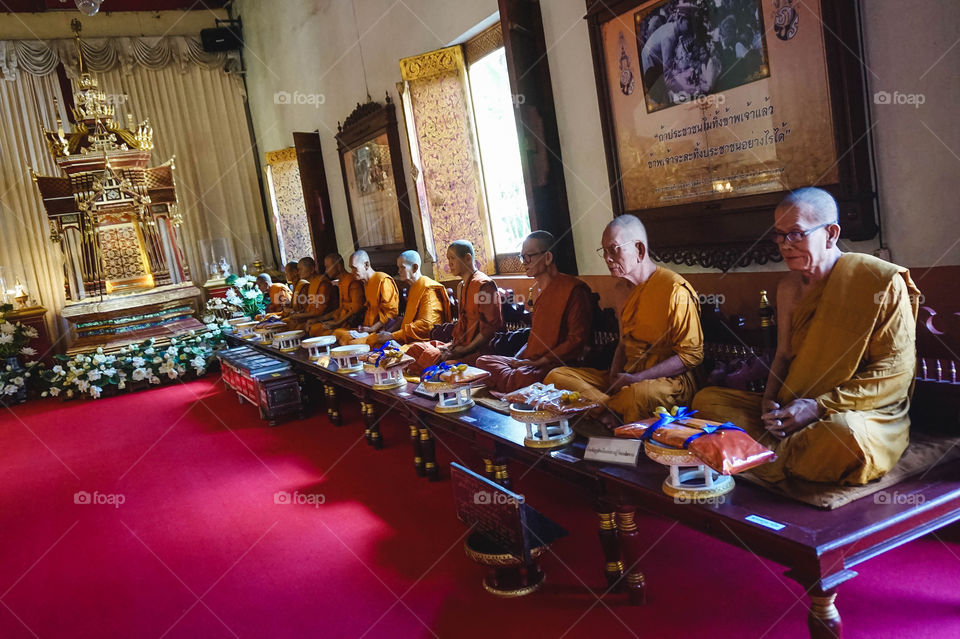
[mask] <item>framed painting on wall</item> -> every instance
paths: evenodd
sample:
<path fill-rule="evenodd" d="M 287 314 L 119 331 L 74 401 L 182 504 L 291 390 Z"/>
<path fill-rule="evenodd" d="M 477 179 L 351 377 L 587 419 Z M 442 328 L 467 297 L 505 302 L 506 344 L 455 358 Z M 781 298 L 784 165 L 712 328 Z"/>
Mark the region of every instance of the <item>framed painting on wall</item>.
<path fill-rule="evenodd" d="M 406 182 L 403 172 L 398 131 L 394 105 L 388 96 L 385 104 L 370 101 L 357 107 L 338 128 L 337 141 L 355 249 L 366 250 L 371 258 L 371 264 L 378 269 L 393 272 L 396 267 L 396 259 L 403 250 L 416 249 L 416 245 Z"/>
<path fill-rule="evenodd" d="M 649 228 L 654 256 L 664 261 L 724 269 L 780 259 L 776 246 L 765 238 L 772 225 L 772 211 L 786 192 L 803 186 L 820 185 L 838 198 L 843 237 L 861 241 L 877 234 L 855 0 L 622 0 L 614 2 L 587 1 L 589 26 L 614 214 L 637 214 Z"/>

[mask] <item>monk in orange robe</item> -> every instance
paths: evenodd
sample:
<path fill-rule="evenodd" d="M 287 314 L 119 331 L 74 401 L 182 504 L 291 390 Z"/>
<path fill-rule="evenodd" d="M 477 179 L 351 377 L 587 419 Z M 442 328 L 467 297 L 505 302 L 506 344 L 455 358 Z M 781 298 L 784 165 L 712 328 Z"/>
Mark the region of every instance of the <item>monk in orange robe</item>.
<path fill-rule="evenodd" d="M 590 339 L 593 319 L 591 292 L 588 286 L 578 278 L 559 272 L 555 262 L 553 250 L 556 242 L 552 234 L 545 231 L 533 231 L 522 243 L 521 257 L 527 276 L 535 279 L 532 304 L 532 327 L 526 344 L 512 357 L 485 355 L 477 358 L 476 366 L 492 373 L 486 384 L 490 389 L 501 392 L 508 392 L 543 380 L 554 367 L 576 362 Z"/>
<path fill-rule="evenodd" d="M 261 273 L 257 278 L 255 283 L 258 288 L 264 295 L 268 302 L 265 308 L 264 313 L 259 319 L 270 317 L 278 317 L 281 312 L 290 304 L 291 298 L 291 291 L 285 284 L 272 282 L 271 276 L 267 273 Z"/>
<path fill-rule="evenodd" d="M 372 346 L 376 346 L 389 340 L 393 340 L 402 345 L 429 339 L 430 332 L 436 324 L 451 321 L 450 305 L 445 286 L 422 274 L 421 268 L 422 262 L 419 254 L 412 250 L 403 252 L 397 259 L 398 277 L 409 285 L 405 310 L 400 326 L 393 331 L 384 330 L 366 335 L 355 335 L 351 343 L 363 342 Z"/>
<path fill-rule="evenodd" d="M 416 359 L 416 368 L 422 370 L 441 361 L 452 360 L 473 365 L 478 357 L 488 351 L 489 344 L 495 333 L 503 327 L 501 300 L 496 283 L 487 275 L 476 268 L 473 244 L 466 240 L 458 240 L 451 243 L 446 253 L 450 271 L 462 280 L 458 283 L 457 294 L 459 316 L 454 326 L 451 342 L 445 343 L 433 340 L 413 343 L 406 353 Z"/>
<path fill-rule="evenodd" d="M 776 209 L 773 237 L 790 271 L 779 284 L 777 294 L 778 346 L 763 395 L 712 386 L 698 393 L 692 405 L 703 418 L 731 421 L 777 452 L 777 460 L 754 469 L 754 473 L 771 483 L 790 477 L 811 481 L 859 485 L 881 477 L 895 466 L 908 444 L 910 422 L 908 411 L 916 364 L 915 333 L 920 294 L 906 269 L 866 254 L 842 253 L 837 244 L 840 232 L 837 203 L 829 193 L 817 188 L 804 188 L 790 194 Z"/>
<path fill-rule="evenodd" d="M 287 316 L 284 321 L 289 330 L 303 330 L 307 322 L 325 314 L 334 303 L 335 290 L 332 283 L 326 275 L 317 271 L 315 259 L 308 256 L 299 260 L 298 267 L 301 280 L 307 282 L 306 286 L 300 286 L 298 296 L 294 303 L 299 302 L 299 309 Z"/>
<path fill-rule="evenodd" d="M 355 330 L 344 328 L 335 329 L 334 333 L 340 344 L 365 343 L 369 336 L 377 334 L 399 314 L 399 291 L 393 278 L 382 272 L 374 271 L 370 263 L 370 259 L 366 251 L 358 250 L 351 255 L 350 262 L 351 269 L 359 280 L 364 283 L 366 308 L 361 325 Z"/>
<path fill-rule="evenodd" d="M 310 335 L 314 337 L 331 334 L 335 329 L 348 325 L 353 322 L 359 321 L 364 305 L 364 283 L 359 280 L 356 275 L 345 268 L 342 257 L 337 253 L 330 253 L 324 257 L 325 274 L 332 281 L 337 282 L 338 292 L 338 303 L 335 308 L 326 314 L 307 324 Z"/>
<path fill-rule="evenodd" d="M 285 319 L 295 313 L 303 312 L 303 304 L 306 300 L 305 293 L 305 288 L 310 283 L 300 278 L 298 262 L 292 261 L 286 264 L 284 268 L 284 272 L 287 283 L 292 291 L 290 302 L 280 313 L 280 318 Z"/>
<path fill-rule="evenodd" d="M 599 418 L 609 427 L 617 425 L 620 417 L 627 422 L 649 417 L 657 406 L 689 405 L 695 392 L 693 370 L 703 359 L 703 343 L 697 294 L 688 282 L 679 275 L 654 263 L 649 254 L 646 230 L 639 218 L 625 213 L 608 224 L 602 235 L 602 252 L 611 275 L 621 279 L 630 291 L 620 313 L 620 340 L 610 369 L 606 371 L 590 368 L 557 368 L 544 379 L 559 388 L 580 392 L 586 398 L 604 405 L 598 412 Z"/>

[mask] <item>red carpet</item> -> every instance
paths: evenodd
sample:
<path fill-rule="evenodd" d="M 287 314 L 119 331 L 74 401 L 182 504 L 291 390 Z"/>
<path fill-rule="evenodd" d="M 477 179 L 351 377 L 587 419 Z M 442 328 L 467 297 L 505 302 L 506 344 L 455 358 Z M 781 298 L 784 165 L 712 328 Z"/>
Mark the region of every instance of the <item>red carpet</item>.
<path fill-rule="evenodd" d="M 404 423 L 385 422 L 383 429 L 388 448 L 377 452 L 365 445 L 359 424 L 334 429 L 322 416 L 269 429 L 251 408 L 210 379 L 101 401 L 31 403 L 0 415 L 0 638 L 81 638 L 488 637 L 806 637 L 806 601 L 799 586 L 782 576 L 783 568 L 662 519 L 643 517 L 640 528 L 651 547 L 644 564 L 650 591 L 648 607 L 631 608 L 616 594 L 597 600 L 604 583 L 594 520 L 586 494 L 535 471 L 512 467 L 517 488 L 531 504 L 571 531 L 543 561 L 548 581 L 540 592 L 517 600 L 496 600 L 481 589 L 482 570 L 463 555 L 463 527 L 454 516 L 449 481 L 431 484 L 414 476 Z M 960 637 L 960 528 L 953 526 L 861 565 L 860 576 L 840 588 L 838 602 L 848 637 Z M 276 491 L 297 492 L 301 501 L 325 503 L 276 504 Z M 90 492 L 90 500 L 121 503 L 74 503 L 78 491 Z M 467 464 L 477 468 L 475 459 L 457 449 Z"/>

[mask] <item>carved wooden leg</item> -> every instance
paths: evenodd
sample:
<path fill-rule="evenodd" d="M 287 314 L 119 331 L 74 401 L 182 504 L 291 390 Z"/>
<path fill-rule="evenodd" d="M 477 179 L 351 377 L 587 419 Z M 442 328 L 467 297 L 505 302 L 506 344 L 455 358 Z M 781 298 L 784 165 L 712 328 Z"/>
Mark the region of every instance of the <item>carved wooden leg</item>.
<path fill-rule="evenodd" d="M 639 559 L 642 554 L 642 545 L 635 520 L 636 508 L 629 506 L 623 506 L 618 509 L 617 520 L 621 550 L 627 572 L 625 579 L 630 605 L 642 605 L 645 601 L 646 587 L 645 578 L 639 567 Z"/>
<path fill-rule="evenodd" d="M 371 422 L 368 411 L 369 405 L 366 401 L 362 400 L 361 399 L 360 404 L 362 419 L 365 426 L 364 434 L 367 444 L 372 446 L 372 437 Z"/>
<path fill-rule="evenodd" d="M 624 565 L 621 559 L 620 543 L 618 534 L 615 509 L 605 504 L 598 504 L 596 512 L 599 518 L 599 529 L 598 533 L 605 562 L 605 574 L 610 592 L 618 592 L 622 590 L 622 580 Z"/>
<path fill-rule="evenodd" d="M 410 440 L 412 445 L 414 457 L 414 465 L 417 477 L 425 477 L 424 461 L 422 455 L 420 436 L 418 426 L 412 423 L 409 427 L 410 431 Z"/>
<path fill-rule="evenodd" d="M 495 473 L 495 468 L 493 460 L 488 458 L 483 458 L 484 466 L 484 472 L 487 478 L 494 481 Z"/>
<path fill-rule="evenodd" d="M 512 481 L 510 477 L 506 458 L 497 457 L 493 462 L 493 466 L 494 472 L 493 481 L 502 486 L 508 490 L 512 490 Z"/>
<path fill-rule="evenodd" d="M 424 463 L 424 470 L 426 475 L 430 481 L 439 481 L 439 474 L 436 459 L 435 443 L 430 432 L 427 428 L 420 428 L 420 445 Z"/>
<path fill-rule="evenodd" d="M 381 434 L 378 413 L 378 406 L 374 403 L 368 401 L 366 418 L 369 425 L 370 437 L 370 442 L 374 449 L 379 450 L 383 449 L 383 440 Z"/>
<path fill-rule="evenodd" d="M 842 625 L 839 613 L 835 605 L 836 590 L 823 591 L 816 588 L 810 591 L 810 597 L 811 603 L 808 618 L 808 628 L 812 639 L 842 639 Z"/>
<path fill-rule="evenodd" d="M 331 384 L 324 384 L 324 391 L 328 417 L 333 425 L 338 426 L 342 426 L 342 417 L 340 411 L 340 405 L 335 386 Z"/>

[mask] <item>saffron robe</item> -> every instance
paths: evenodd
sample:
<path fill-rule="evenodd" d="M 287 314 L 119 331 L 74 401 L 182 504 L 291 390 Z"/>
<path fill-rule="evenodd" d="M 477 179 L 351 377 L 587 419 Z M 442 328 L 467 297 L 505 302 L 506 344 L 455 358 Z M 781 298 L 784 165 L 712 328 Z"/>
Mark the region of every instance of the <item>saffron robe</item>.
<path fill-rule="evenodd" d="M 621 345 L 625 351 L 624 372 L 633 374 L 643 371 L 676 355 L 688 370 L 677 376 L 648 379 L 625 386 L 611 396 L 606 393 L 613 381 L 607 371 L 590 368 L 561 367 L 553 370 L 544 380 L 561 388 L 580 392 L 583 397 L 605 405 L 628 422 L 650 417 L 657 406 L 689 405 L 695 392 L 693 369 L 703 361 L 703 342 L 697 293 L 683 277 L 659 265 L 648 280 L 634 287 L 622 310 L 620 320 Z"/>
<path fill-rule="evenodd" d="M 458 361 L 471 365 L 475 364 L 477 357 L 487 352 L 489 344 L 495 333 L 503 327 L 503 321 L 501 300 L 496 283 L 486 274 L 478 270 L 471 275 L 465 286 L 462 280 L 458 285 L 457 296 L 459 313 L 449 344 L 433 340 L 413 343 L 406 353 L 416 359 L 415 369 L 421 370 L 434 365 L 440 361 L 442 349 L 469 345 L 479 334 L 483 336 L 481 344 L 474 352 L 459 358 Z"/>
<path fill-rule="evenodd" d="M 798 303 L 791 319 L 791 363 L 776 400 L 782 407 L 797 398 L 815 399 L 821 410 L 821 419 L 779 441 L 767 432 L 761 423 L 762 395 L 711 386 L 698 393 L 693 404 L 703 418 L 734 422 L 777 453 L 778 459 L 753 471 L 764 480 L 778 481 L 790 476 L 811 481 L 860 485 L 885 475 L 897 462 L 909 443 L 909 400 L 916 368 L 915 340 L 919 293 L 906 269 L 865 254 L 844 253 L 824 282 L 810 290 Z"/>
<path fill-rule="evenodd" d="M 486 383 L 489 388 L 501 392 L 509 392 L 536 382 L 542 381 L 558 362 L 573 363 L 579 358 L 591 335 L 592 321 L 592 301 L 590 288 L 576 277 L 559 273 L 541 293 L 533 306 L 531 331 L 527 343 L 515 357 L 485 355 L 477 358 L 476 366 L 492 373 Z M 548 354 L 552 355 L 556 361 L 543 366 L 533 366 L 526 364 L 515 367 L 510 366 L 519 359 L 534 361 Z"/>
<path fill-rule="evenodd" d="M 385 325 L 399 314 L 399 291 L 393 278 L 383 272 L 374 272 L 365 285 L 365 296 L 366 308 L 363 319 L 363 326 L 370 326 L 378 322 Z M 343 345 L 354 343 L 366 343 L 365 338 L 355 342 L 350 335 L 351 328 L 340 328 L 333 331 L 339 343 Z"/>
<path fill-rule="evenodd" d="M 335 292 L 332 282 L 323 274 L 315 274 L 309 281 L 306 287 L 301 287 L 298 299 L 301 305 L 300 311 L 295 309 L 294 313 L 308 313 L 311 317 L 296 319 L 287 319 L 285 323 L 289 330 L 302 330 L 310 319 L 317 317 L 327 312 L 333 304 Z"/>
<path fill-rule="evenodd" d="M 273 283 L 269 286 L 268 295 L 269 302 L 265 309 L 265 314 L 276 314 L 281 312 L 291 301 L 291 293 L 289 288 L 284 283 Z"/>
<path fill-rule="evenodd" d="M 339 303 L 333 315 L 328 321 L 340 325 L 347 323 L 362 312 L 364 307 L 364 284 L 358 279 L 354 273 L 346 273 L 338 279 Z M 322 324 L 316 323 L 310 329 L 310 335 L 314 337 L 331 334 L 334 330 L 324 328 Z"/>

